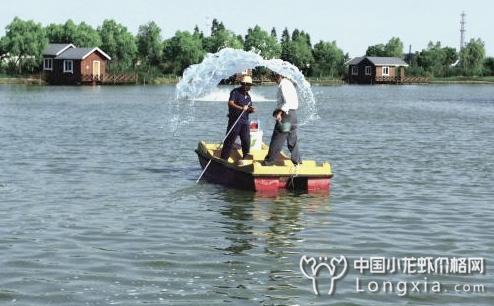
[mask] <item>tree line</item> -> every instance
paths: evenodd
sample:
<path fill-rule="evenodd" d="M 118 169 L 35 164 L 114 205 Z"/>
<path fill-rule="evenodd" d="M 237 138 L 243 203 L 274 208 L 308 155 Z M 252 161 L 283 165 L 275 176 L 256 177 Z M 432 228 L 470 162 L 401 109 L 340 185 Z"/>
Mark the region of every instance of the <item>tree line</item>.
<path fill-rule="evenodd" d="M 149 78 L 153 78 L 168 75 L 181 75 L 189 65 L 201 62 L 207 53 L 214 53 L 225 47 L 257 52 L 266 59 L 279 58 L 290 62 L 296 66 L 308 77 L 343 78 L 346 73 L 345 62 L 349 60 L 348 54 L 338 47 L 335 41 L 330 42 L 322 41 L 312 44 L 309 33 L 295 29 L 291 33 L 286 27 L 279 37 L 275 27 L 268 32 L 257 25 L 248 29 L 246 34 L 242 36 L 226 28 L 224 24 L 216 19 L 212 20 L 210 36 L 206 36 L 197 26 L 191 31 L 177 31 L 173 37 L 163 39 L 160 27 L 153 21 L 138 27 L 138 32 L 135 36 L 123 25 L 111 19 L 104 20 L 96 29 L 84 22 L 77 24 L 69 19 L 63 24 L 51 24 L 44 26 L 32 20 L 24 20 L 16 17 L 5 27 L 5 35 L 0 38 L 0 72 L 18 74 L 39 72 L 41 68 L 43 50 L 50 43 L 71 43 L 78 47 L 99 47 L 113 58 L 108 67 L 113 72 L 137 72 Z M 442 76 L 459 75 L 494 75 L 494 59 L 485 57 L 484 41 L 474 38 L 459 52 L 454 48 L 441 46 L 440 42 L 434 43 L 430 42 L 427 48 L 413 54 L 403 54 L 403 44 L 399 38 L 393 37 L 387 43 L 369 46 L 366 52 L 367 56 L 394 56 L 403 58 L 411 65 L 407 68 L 409 74 L 416 75 Z M 264 73 L 261 68 L 253 73 Z"/>
<path fill-rule="evenodd" d="M 480 39 L 471 39 L 459 52 L 454 48 L 446 46 L 442 47 L 439 41 L 435 43 L 429 42 L 427 48 L 412 54 L 403 54 L 403 44 L 399 38 L 394 37 L 389 40 L 387 44 L 379 44 L 367 47 L 366 55 L 371 56 L 383 56 L 402 57 L 410 65 L 407 69 L 409 75 L 423 75 L 435 77 L 464 76 L 490 76 L 494 75 L 494 58 L 490 57 L 486 58 L 485 49 L 485 43 Z"/>

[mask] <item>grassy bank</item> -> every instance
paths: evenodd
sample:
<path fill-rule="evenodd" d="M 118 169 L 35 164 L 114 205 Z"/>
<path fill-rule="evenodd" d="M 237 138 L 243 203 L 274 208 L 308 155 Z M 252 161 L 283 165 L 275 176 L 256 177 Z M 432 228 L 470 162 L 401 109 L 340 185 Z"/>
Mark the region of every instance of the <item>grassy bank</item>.
<path fill-rule="evenodd" d="M 22 76 L 14 76 L 10 75 L 0 74 L 0 84 L 14 84 L 35 85 L 45 85 L 46 83 L 40 78 L 41 77 L 36 75 Z"/>
<path fill-rule="evenodd" d="M 334 85 L 341 85 L 346 83 L 341 79 L 339 78 L 334 78 L 314 77 L 307 77 L 306 80 L 313 85 L 327 86 Z"/>
<path fill-rule="evenodd" d="M 459 76 L 456 76 L 452 77 L 436 77 L 432 78 L 431 83 L 442 84 L 493 84 L 494 82 L 494 76 L 471 77 Z"/>
<path fill-rule="evenodd" d="M 140 78 L 139 83 L 143 84 L 162 85 L 173 85 L 177 84 L 180 80 L 180 77 L 176 76 L 162 76 L 164 77 L 159 77 L 151 79 L 145 80 L 147 79 L 141 79 Z"/>

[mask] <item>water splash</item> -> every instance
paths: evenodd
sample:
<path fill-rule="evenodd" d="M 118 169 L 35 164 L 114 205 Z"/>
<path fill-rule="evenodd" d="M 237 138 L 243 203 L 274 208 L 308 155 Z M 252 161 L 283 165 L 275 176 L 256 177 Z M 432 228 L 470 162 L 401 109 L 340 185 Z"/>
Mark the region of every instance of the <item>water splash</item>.
<path fill-rule="evenodd" d="M 194 118 L 194 101 L 210 93 L 216 89 L 220 81 L 240 72 L 258 67 L 265 67 L 290 79 L 295 83 L 299 96 L 299 118 L 302 125 L 314 119 L 318 118 L 315 99 L 309 83 L 305 80 L 304 76 L 297 67 L 288 62 L 278 59 L 265 60 L 258 54 L 241 50 L 229 48 L 225 48 L 214 54 L 208 54 L 203 61 L 199 64 L 192 65 L 185 70 L 182 79 L 176 86 L 176 98 L 177 102 L 175 116 L 172 120 L 177 126 L 182 123 L 190 121 Z M 179 118 L 180 114 L 185 114 L 185 118 Z M 185 106 L 188 111 L 181 112 Z"/>
<path fill-rule="evenodd" d="M 202 97 L 193 100 L 196 101 L 211 102 L 224 102 L 228 100 L 230 95 L 230 91 L 234 88 L 229 86 L 224 86 L 224 88 L 218 88 Z M 262 102 L 275 101 L 274 97 L 268 98 L 263 95 L 258 93 L 255 89 L 251 89 L 249 93 L 253 101 L 257 102 L 255 103 Z"/>

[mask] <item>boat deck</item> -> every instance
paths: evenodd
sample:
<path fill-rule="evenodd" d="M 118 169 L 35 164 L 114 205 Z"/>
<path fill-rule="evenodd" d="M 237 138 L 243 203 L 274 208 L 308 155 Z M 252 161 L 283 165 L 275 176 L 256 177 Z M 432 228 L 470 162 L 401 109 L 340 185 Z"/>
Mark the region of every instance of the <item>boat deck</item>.
<path fill-rule="evenodd" d="M 291 176 L 295 175 L 299 176 L 316 177 L 332 177 L 331 165 L 327 162 L 319 164 L 315 161 L 311 160 L 304 160 L 297 168 L 286 154 L 282 153 L 275 165 L 271 166 L 264 166 L 261 164 L 268 152 L 268 145 L 262 144 L 261 149 L 251 149 L 250 158 L 242 160 L 242 164 L 238 164 L 242 156 L 240 148 L 235 148 L 227 161 L 220 158 L 221 144 L 209 144 L 201 141 L 198 146 L 198 152 L 208 159 L 212 157 L 215 161 L 235 170 L 248 173 L 254 176 Z"/>

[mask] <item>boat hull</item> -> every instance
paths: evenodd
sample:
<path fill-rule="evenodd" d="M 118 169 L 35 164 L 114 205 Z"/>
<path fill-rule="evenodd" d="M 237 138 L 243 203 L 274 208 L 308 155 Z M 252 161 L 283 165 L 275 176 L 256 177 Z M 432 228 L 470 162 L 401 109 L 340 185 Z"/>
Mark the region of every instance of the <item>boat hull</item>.
<path fill-rule="evenodd" d="M 229 167 L 217 159 L 213 158 L 211 162 L 203 176 L 207 181 L 239 189 L 260 192 L 276 192 L 283 189 L 292 190 L 300 190 L 310 192 L 329 192 L 331 187 L 330 180 L 330 176 L 288 176 L 268 175 L 256 176 L 251 173 L 239 171 L 235 168 Z M 196 150 L 202 168 L 203 170 L 211 159 L 207 156 L 203 155 L 200 151 Z"/>

